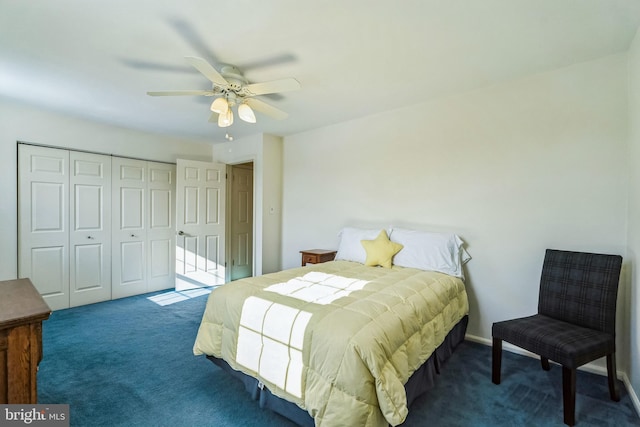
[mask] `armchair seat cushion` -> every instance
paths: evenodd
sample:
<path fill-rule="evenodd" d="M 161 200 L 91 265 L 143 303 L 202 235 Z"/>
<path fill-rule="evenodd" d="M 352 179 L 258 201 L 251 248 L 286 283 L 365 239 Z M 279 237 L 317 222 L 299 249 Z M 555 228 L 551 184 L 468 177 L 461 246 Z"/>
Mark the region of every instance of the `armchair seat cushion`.
<path fill-rule="evenodd" d="M 494 323 L 492 329 L 492 336 L 498 338 L 558 363 L 568 368 L 574 369 L 582 365 L 611 353 L 615 352 L 615 339 L 614 335 L 586 328 L 538 314 L 532 316 Z"/>

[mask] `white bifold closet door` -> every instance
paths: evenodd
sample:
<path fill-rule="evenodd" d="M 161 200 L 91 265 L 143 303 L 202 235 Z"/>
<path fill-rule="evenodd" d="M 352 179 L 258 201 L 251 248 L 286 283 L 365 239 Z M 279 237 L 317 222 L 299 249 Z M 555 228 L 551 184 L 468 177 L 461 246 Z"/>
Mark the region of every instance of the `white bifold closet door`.
<path fill-rule="evenodd" d="M 174 218 L 175 206 L 175 165 L 113 157 L 113 230 L 112 251 L 113 277 L 112 298 L 119 298 L 157 290 L 166 289 L 174 286 L 175 260 L 175 222 Z"/>
<path fill-rule="evenodd" d="M 55 310 L 153 291 L 172 288 L 175 282 L 175 165 L 38 146 L 19 144 L 19 234 L 18 238 L 19 278 L 30 278 L 51 308 Z"/>
<path fill-rule="evenodd" d="M 29 277 L 52 309 L 57 309 L 103 301 L 111 298 L 111 157 L 109 156 L 20 144 L 19 152 L 19 277 Z"/>

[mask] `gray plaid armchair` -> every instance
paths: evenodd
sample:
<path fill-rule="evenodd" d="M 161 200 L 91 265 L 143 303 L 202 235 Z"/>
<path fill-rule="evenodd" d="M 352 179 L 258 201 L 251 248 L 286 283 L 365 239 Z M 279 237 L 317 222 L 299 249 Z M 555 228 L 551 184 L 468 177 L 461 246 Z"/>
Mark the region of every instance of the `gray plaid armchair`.
<path fill-rule="evenodd" d="M 571 426 L 575 424 L 576 368 L 606 355 L 610 398 L 619 402 L 616 374 L 615 353 L 615 325 L 617 293 L 622 261 L 622 256 L 563 251 L 547 249 L 543 265 L 539 294 L 538 315 L 494 323 L 492 329 L 493 342 L 492 359 L 492 382 L 500 385 L 502 344 L 503 340 L 540 356 L 543 369 L 550 370 L 549 359 L 562 365 L 564 423 Z"/>

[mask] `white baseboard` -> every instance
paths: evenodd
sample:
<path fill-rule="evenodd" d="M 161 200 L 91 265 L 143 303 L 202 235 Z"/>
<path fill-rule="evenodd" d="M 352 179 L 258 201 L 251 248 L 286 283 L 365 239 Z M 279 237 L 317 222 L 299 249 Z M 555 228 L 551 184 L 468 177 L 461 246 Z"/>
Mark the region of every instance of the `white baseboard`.
<path fill-rule="evenodd" d="M 629 394 L 632 402 L 636 410 L 640 417 L 640 400 L 638 396 L 629 380 L 629 379 L 626 373 L 622 373 L 622 379 Z"/>
<path fill-rule="evenodd" d="M 617 369 L 617 375 L 623 382 L 635 409 L 640 417 L 640 400 L 629 379 L 626 373 Z M 533 358 L 539 359 L 539 355 L 534 354 L 511 344 L 503 341 L 503 350 Z M 604 376 L 607 376 L 607 368 L 590 363 L 580 367 L 579 369 L 588 372 Z M 468 334 L 466 334 L 464 339 L 491 347 L 492 345 L 492 340 Z M 550 363 L 554 363 L 551 360 Z"/>

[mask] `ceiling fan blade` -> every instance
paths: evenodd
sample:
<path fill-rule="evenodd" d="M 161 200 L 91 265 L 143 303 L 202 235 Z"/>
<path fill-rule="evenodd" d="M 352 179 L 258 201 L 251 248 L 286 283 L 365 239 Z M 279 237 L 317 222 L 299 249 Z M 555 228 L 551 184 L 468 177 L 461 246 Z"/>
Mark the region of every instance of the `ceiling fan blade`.
<path fill-rule="evenodd" d="M 224 62 L 217 57 L 202 35 L 198 32 L 194 26 L 184 19 L 178 17 L 169 19 L 168 22 L 187 44 L 191 47 L 195 54 L 204 59 L 214 66 L 221 66 Z M 295 61 L 297 57 L 288 53 L 272 56 L 274 57 L 260 59 L 250 62 L 237 64 L 239 69 L 246 71 L 252 69 L 267 67 L 284 63 Z"/>
<path fill-rule="evenodd" d="M 119 60 L 124 64 L 128 66 L 136 69 L 147 70 L 151 70 L 171 72 L 189 73 L 193 73 L 197 72 L 192 67 L 184 65 L 179 66 L 173 65 L 139 60 L 129 59 L 124 59 Z"/>
<path fill-rule="evenodd" d="M 290 62 L 296 61 L 296 58 L 293 54 L 286 54 L 277 55 L 269 58 L 265 58 L 246 63 L 238 64 L 238 68 L 242 70 L 246 71 L 258 68 L 262 68 L 280 64 Z"/>
<path fill-rule="evenodd" d="M 229 86 L 229 84 L 223 76 L 212 66 L 205 60 L 201 58 L 193 57 L 184 57 L 188 62 L 212 82 L 217 85 L 225 88 Z"/>
<path fill-rule="evenodd" d="M 181 18 L 169 18 L 169 23 L 174 29 L 199 57 L 204 59 L 213 65 L 219 65 L 222 63 L 205 41 L 202 35 L 195 28 L 195 27 L 186 20 Z"/>
<path fill-rule="evenodd" d="M 294 78 L 286 78 L 283 79 L 266 82 L 251 84 L 244 86 L 243 90 L 247 93 L 247 96 L 252 96 L 276 93 L 297 90 L 301 87 L 299 82 Z"/>
<path fill-rule="evenodd" d="M 147 92 L 148 95 L 153 96 L 199 96 L 197 95 L 204 96 L 213 96 L 214 92 L 210 90 L 178 90 L 176 91 L 151 91 Z"/>
<path fill-rule="evenodd" d="M 218 121 L 218 113 L 212 112 L 208 120 L 208 122 L 215 123 L 219 122 Z"/>
<path fill-rule="evenodd" d="M 276 119 L 280 120 L 284 119 L 288 117 L 287 113 L 272 106 L 260 100 L 254 98 L 250 98 L 245 100 L 246 104 L 247 104 L 254 110 L 262 113 Z"/>

